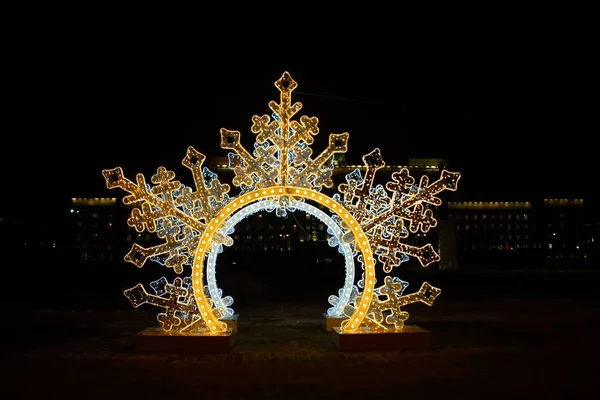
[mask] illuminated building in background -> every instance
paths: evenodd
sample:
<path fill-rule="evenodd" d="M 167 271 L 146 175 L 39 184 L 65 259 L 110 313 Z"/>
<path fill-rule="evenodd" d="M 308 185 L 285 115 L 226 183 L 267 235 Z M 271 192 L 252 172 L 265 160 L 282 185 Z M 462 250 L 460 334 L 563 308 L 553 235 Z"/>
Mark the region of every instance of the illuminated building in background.
<path fill-rule="evenodd" d="M 274 251 L 279 252 L 300 251 L 303 255 L 305 250 L 311 250 L 315 255 L 314 262 L 330 262 L 332 251 L 321 243 L 326 243 L 331 235 L 327 233 L 327 228 L 322 222 L 310 215 L 302 212 L 291 213 L 284 219 L 270 213 L 262 212 L 239 223 L 233 236 L 234 242 L 233 249 L 237 252 L 253 252 L 257 251 L 270 252 Z M 411 158 L 406 165 L 385 165 L 379 172 L 376 183 L 385 183 L 391 173 L 407 168 L 412 176 L 419 177 L 425 175 L 434 180 L 444 168 L 448 168 L 448 159 L 431 159 Z M 343 182 L 346 175 L 357 169 L 363 173 L 367 170 L 365 164 L 346 164 L 345 154 L 335 155 L 332 179 L 337 183 Z M 230 179 L 229 174 L 233 177 L 233 172 L 228 165 L 227 157 L 212 157 L 207 160 L 207 166 L 225 179 Z M 426 244 L 425 235 L 422 235 L 423 243 L 419 242 L 419 237 L 409 239 L 414 244 Z M 430 208 L 438 215 L 445 205 Z M 429 232 L 428 237 L 436 240 L 437 232 Z M 328 189 L 324 189 L 323 193 L 328 193 Z"/>
<path fill-rule="evenodd" d="M 438 243 L 438 252 L 442 255 L 439 269 L 454 269 L 471 265 L 503 265 L 507 268 L 528 266 L 533 268 L 540 267 L 532 263 L 554 260 L 564 263 L 588 263 L 599 258 L 600 221 L 589 218 L 583 199 L 542 199 L 537 201 L 486 202 L 468 201 L 451 201 L 436 210 L 438 229 L 428 235 Z M 238 263 L 260 253 L 264 255 L 273 255 L 280 253 L 292 254 L 300 262 L 331 263 L 338 254 L 326 244 L 331 235 L 324 224 L 312 215 L 302 212 L 289 213 L 284 219 L 264 210 L 241 221 L 233 234 L 234 245 L 223 254 L 224 258 Z M 155 243 L 153 236 L 132 231 L 118 216 L 126 216 L 130 210 L 114 199 L 72 199 L 71 218 L 73 246 L 71 252 L 74 259 L 85 262 L 121 259 L 133 242 L 146 246 Z M 438 170 L 434 163 L 424 167 L 408 166 L 416 177 L 423 170 L 434 175 Z M 341 165 L 334 169 L 334 174 L 344 175 L 349 167 Z M 413 244 L 419 244 L 419 237 L 411 238 Z M 399 169 L 399 166 L 390 166 L 391 170 Z"/>
<path fill-rule="evenodd" d="M 550 260 L 558 260 L 561 264 L 577 263 L 590 257 L 589 251 L 585 251 L 584 244 L 589 240 L 584 229 L 587 215 L 583 199 L 543 199 L 534 201 L 488 202 L 448 202 L 448 216 L 455 224 L 458 261 L 462 264 L 495 264 L 504 265 L 508 268 L 527 264 L 531 267 L 536 267 L 532 263 Z"/>
<path fill-rule="evenodd" d="M 599 218 L 589 220 L 592 222 L 585 223 L 583 227 L 583 239 L 581 246 L 584 253 L 584 257 L 590 260 L 590 264 L 594 260 L 600 260 L 600 218 Z"/>
<path fill-rule="evenodd" d="M 547 257 L 553 259 L 576 259 L 583 258 L 588 255 L 583 251 L 583 245 L 585 241 L 583 228 L 585 223 L 584 204 L 584 199 L 544 199 L 543 205 L 539 210 L 539 218 L 541 226 L 539 226 L 539 244 L 543 250 L 547 242 Z"/>
<path fill-rule="evenodd" d="M 115 217 L 118 217 L 119 209 L 116 205 L 116 198 L 72 198 L 69 212 L 70 216 L 70 241 L 72 258 L 82 262 L 99 261 L 112 261 L 115 257 L 115 246 L 118 242 L 114 231 L 122 227 L 114 227 Z"/>
<path fill-rule="evenodd" d="M 274 213 L 260 212 L 239 222 L 233 235 L 234 245 L 222 256 L 236 260 L 242 260 L 257 252 L 265 254 L 294 252 L 306 262 L 327 263 L 332 262 L 337 253 L 326 244 L 331 236 L 323 222 L 308 213 L 300 212 L 288 213 L 287 217 L 277 217 Z M 156 242 L 154 236 L 147 233 L 138 233 L 128 227 L 124 221 L 131 210 L 115 198 L 72 198 L 70 211 L 71 223 L 71 253 L 73 259 L 84 262 L 96 262 L 109 261 L 126 253 L 133 243 L 137 243 L 145 247 Z M 423 175 L 435 178 L 444 168 L 448 168 L 448 160 L 411 158 L 406 165 L 386 165 L 379 172 L 378 181 L 385 182 L 391 173 L 407 168 L 413 176 L 419 177 Z M 364 173 L 366 169 L 364 164 L 348 165 L 343 154 L 334 160 L 333 181 L 342 182 L 347 174 L 357 169 Z M 210 157 L 207 161 L 208 167 L 227 179 L 231 179 L 233 172 L 228 166 L 227 157 Z M 413 244 L 423 245 L 427 242 L 423 234 L 421 243 L 419 236 L 406 239 Z M 440 214 L 439 220 L 440 230 L 444 230 L 447 223 Z M 443 212 L 445 204 L 432 208 L 437 215 Z M 438 232 L 435 230 L 427 235 L 437 243 Z"/>
<path fill-rule="evenodd" d="M 313 155 L 314 136 L 319 133 L 318 118 L 304 115 L 294 118 L 303 105 L 299 102 L 291 102 L 291 95 L 297 84 L 287 71 L 274 83 L 280 93 L 279 103 L 270 101 L 271 114 L 253 115 L 251 131 L 257 135 L 253 150 L 242 145 L 240 132 L 221 127 L 221 148 L 229 151 L 229 166 L 235 173 L 230 185 L 204 165 L 206 156 L 190 145 L 180 163 L 192 172 L 194 186 L 188 186 L 175 179 L 176 173 L 161 165 L 149 179 L 139 172 L 133 181 L 127 177 L 121 167 L 101 170 L 108 189 L 118 188 L 128 193 L 122 200 L 124 204 L 134 205 L 126 223 L 138 232 L 155 233 L 162 242 L 146 248 L 135 243 L 124 259 L 140 268 L 150 259 L 186 277 L 177 277 L 171 282 L 162 278 L 149 283 L 156 295 L 149 294 L 141 283 L 123 292 L 135 308 L 148 303 L 164 309 L 157 317 L 162 329 L 168 331 L 175 329 L 181 333 L 197 332 L 209 336 L 219 333 L 231 334 L 227 319 L 233 316 L 232 299 L 229 295 L 226 302 L 216 282 L 215 257 L 236 242 L 232 236 L 240 219 L 264 210 L 282 218 L 297 210 L 307 211 L 328 225 L 330 246 L 345 254 L 346 264 L 344 286 L 327 300 L 333 308 L 327 309 L 327 316 L 343 317 L 338 333 L 402 332 L 408 313 L 401 307 L 418 302 L 432 305 L 441 290 L 425 282 L 418 291 L 402 295 L 408 283 L 388 274 L 412 257 L 425 267 L 441 259 L 430 243 L 420 246 L 403 241 L 408 236 L 425 234 L 438 225 L 431 208 L 442 204 L 439 192 L 457 190 L 460 174 L 443 169 L 434 181 L 424 174 L 417 180 L 406 167 L 392 173 L 386 184 L 376 183 L 377 172 L 386 165 L 378 147 L 361 157 L 366 170 L 353 169 L 330 197 L 323 189 L 337 186 L 332 178 L 335 154 L 347 153 L 349 133 L 330 134 L 326 148 Z M 382 286 L 377 287 L 376 261 L 380 265 L 385 278 Z M 330 215 L 306 204 L 308 200 L 326 208 Z M 361 264 L 362 274 L 356 277 L 355 258 Z M 239 188 L 239 194 L 229 195 L 232 186 Z"/>

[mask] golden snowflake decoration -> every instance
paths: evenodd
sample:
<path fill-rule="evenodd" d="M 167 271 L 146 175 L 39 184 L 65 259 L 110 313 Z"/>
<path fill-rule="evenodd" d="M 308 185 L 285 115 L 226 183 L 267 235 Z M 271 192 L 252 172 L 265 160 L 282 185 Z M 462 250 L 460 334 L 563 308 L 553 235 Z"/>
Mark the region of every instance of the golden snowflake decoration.
<path fill-rule="evenodd" d="M 305 199 L 300 194 L 312 193 L 312 198 L 324 188 L 333 188 L 333 155 L 347 152 L 349 133 L 330 134 L 327 148 L 314 158 L 310 147 L 319 131 L 317 117 L 302 116 L 297 120 L 292 118 L 301 110 L 301 102 L 291 103 L 291 95 L 297 84 L 286 71 L 274 84 L 280 92 L 280 102 L 269 102 L 272 115 L 253 116 L 251 130 L 256 136 L 255 147 L 250 153 L 240 142 L 240 132 L 221 129 L 221 148 L 234 151 L 229 154 L 229 166 L 234 172 L 233 185 L 240 189 L 239 195 L 229 197 L 230 185 L 220 182 L 216 174 L 203 165 L 207 157 L 190 146 L 182 164 L 193 172 L 194 189 L 175 180 L 175 173 L 160 166 L 147 184 L 143 174 L 137 174 L 135 182 L 125 178 L 121 167 L 102 171 L 108 188 L 120 188 L 129 193 L 122 201 L 134 206 L 127 223 L 138 232 L 154 232 L 165 242 L 147 249 L 135 243 L 124 259 L 141 268 L 149 258 L 173 269 L 176 274 L 187 274 L 170 283 L 163 277 L 149 284 L 156 294 L 149 294 L 140 283 L 124 292 L 135 307 L 148 303 L 163 308 L 157 319 L 164 330 L 222 332 L 228 329 L 224 321 L 232 312 L 230 295 L 222 299 L 220 289 L 211 291 L 211 275 L 207 276 L 207 285 L 200 281 L 203 275 L 186 267 L 202 265 L 205 254 L 194 265 L 194 254 L 206 247 L 219 252 L 223 246 L 232 246 L 231 231 L 215 222 L 220 218 L 233 219 L 229 212 L 243 202 L 242 195 L 262 192 L 276 207 L 279 216 Z M 401 330 L 408 315 L 401 307 L 419 301 L 431 305 L 441 291 L 425 282 L 417 293 L 402 295 L 407 283 L 395 277 L 385 276 L 383 286 L 374 289 L 373 266 L 376 260 L 365 261 L 365 254 L 374 254 L 386 275 L 409 256 L 416 257 L 424 267 L 440 259 L 430 244 L 418 248 L 402 241 L 412 233 L 427 232 L 437 224 L 430 206 L 439 206 L 441 201 L 436 195 L 444 190 L 456 190 L 460 174 L 444 170 L 437 181 L 431 183 L 426 175 L 417 184 L 406 168 L 393 173 L 385 186 L 373 184 L 376 172 L 385 165 L 378 148 L 362 158 L 367 167 L 364 178 L 358 169 L 347 175 L 345 183 L 338 185 L 339 193 L 321 203 L 333 210 L 339 205 L 334 217 L 342 231 L 339 241 L 353 246 L 364 269 L 370 272 L 338 296 L 330 296 L 329 302 L 334 305 L 343 301 L 343 312 L 348 318 L 342 325 L 342 330 Z M 368 242 L 357 243 L 356 232 L 363 232 Z M 212 247 L 205 243 L 204 237 L 211 237 Z"/>

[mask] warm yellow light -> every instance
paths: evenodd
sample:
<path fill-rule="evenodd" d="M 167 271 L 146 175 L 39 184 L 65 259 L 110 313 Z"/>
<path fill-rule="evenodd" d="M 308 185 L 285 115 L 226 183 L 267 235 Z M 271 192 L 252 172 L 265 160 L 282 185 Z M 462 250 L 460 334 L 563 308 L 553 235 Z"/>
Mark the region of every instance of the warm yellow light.
<path fill-rule="evenodd" d="M 292 195 L 313 200 L 333 211 L 340 217 L 348 222 L 354 222 L 353 218 L 343 206 L 334 200 L 323 194 L 309 189 L 300 190 L 295 187 L 276 186 L 272 188 L 274 193 L 261 190 L 254 191 L 249 193 L 252 198 L 252 202 L 265 198 L 268 198 Z M 204 255 L 206 254 L 215 233 L 219 231 L 222 227 L 223 221 L 232 214 L 250 203 L 244 205 L 238 204 L 238 207 L 227 207 L 226 212 L 221 214 L 219 219 L 215 219 L 208 224 L 209 228 L 205 233 L 206 241 L 203 240 L 198 247 L 194 258 L 195 262 L 193 268 L 195 274 L 198 278 L 194 283 L 194 293 L 202 293 L 202 285 L 195 284 L 198 282 L 203 282 L 204 268 Z M 367 240 L 360 241 L 356 240 L 357 250 L 361 253 L 365 260 L 364 265 L 366 272 L 372 275 L 374 274 L 374 262 L 370 255 L 372 251 Z M 214 315 L 214 311 L 208 303 L 210 301 L 204 296 L 196 297 L 196 301 L 199 308 L 208 310 L 208 316 L 204 318 L 210 318 L 217 321 L 219 317 Z M 360 325 L 365 316 L 356 311 L 350 316 L 355 322 L 353 327 L 345 327 L 344 331 L 355 331 Z M 368 309 L 372 300 L 369 296 L 365 296 L 357 305 L 357 309 L 362 308 Z M 374 292 L 374 284 L 373 280 L 369 280 L 363 289 L 368 293 Z M 213 331 L 218 332 L 224 331 L 228 328 L 223 322 L 215 325 Z M 356 226 L 356 236 L 365 234 L 360 227 Z"/>
<path fill-rule="evenodd" d="M 429 206 L 439 206 L 441 201 L 436 195 L 444 190 L 456 190 L 460 174 L 443 170 L 439 179 L 431 183 L 425 174 L 417 184 L 406 166 L 394 171 L 387 185 L 374 185 L 376 172 L 386 166 L 378 148 L 363 157 L 364 164 L 346 176 L 346 183 L 339 185 L 339 193 L 332 198 L 320 192 L 323 187 L 332 187 L 333 155 L 347 152 L 349 133 L 330 134 L 326 149 L 314 158 L 310 147 L 319 131 L 317 118 L 304 116 L 292 119 L 303 108 L 300 102 L 292 103 L 291 95 L 297 84 L 286 71 L 274 84 L 280 92 L 280 103 L 272 101 L 268 105 L 273 114 L 252 117 L 251 131 L 256 135 L 256 144 L 250 153 L 240 142 L 241 132 L 221 129 L 221 148 L 234 151 L 229 156 L 229 168 L 234 171 L 233 185 L 241 189 L 237 196 L 229 197 L 230 185 L 220 183 L 215 174 L 203 166 L 206 157 L 192 147 L 188 148 L 182 164 L 193 172 L 194 188 L 185 186 L 175 179 L 175 173 L 160 166 L 147 184 L 143 175 L 137 173 L 135 182 L 124 177 L 121 168 L 103 170 L 108 188 L 118 187 L 130 193 L 122 199 L 124 203 L 135 205 L 127 222 L 138 232 L 155 232 L 165 242 L 147 249 L 135 243 L 125 259 L 141 268 L 149 258 L 163 257 L 164 264 L 179 274 L 184 272 L 184 266 L 192 266 L 191 276 L 177 279 L 171 284 L 163 283 L 170 297 L 148 295 L 141 284 L 124 292 L 135 307 L 147 302 L 166 309 L 158 318 L 164 329 L 178 329 L 182 332 L 197 330 L 215 333 L 226 331 L 223 307 L 216 308 L 204 285 L 204 260 L 215 244 L 228 246 L 234 243 L 223 228 L 234 213 L 262 199 L 276 200 L 278 216 L 293 201 L 315 201 L 334 213 L 343 232 L 340 241 L 357 252 L 364 269 L 363 279 L 357 283 L 364 291 L 355 295 L 343 311 L 348 318 L 342 325 L 343 332 L 354 332 L 365 329 L 401 329 L 408 314 L 399 307 L 418 301 L 430 304 L 440 291 L 425 283 L 418 293 L 402 296 L 396 294 L 405 289 L 401 281 L 386 276 L 382 287 L 376 289 L 375 259 L 380 262 L 385 273 L 400 265 L 406 256 L 415 256 L 424 267 L 440 259 L 430 243 L 419 248 L 402 242 L 410 233 L 427 232 L 438 224 Z M 384 321 L 380 316 L 385 311 L 392 315 Z M 98 202 L 111 201 L 115 199 L 94 199 Z M 364 178 L 359 174 L 365 170 Z"/>

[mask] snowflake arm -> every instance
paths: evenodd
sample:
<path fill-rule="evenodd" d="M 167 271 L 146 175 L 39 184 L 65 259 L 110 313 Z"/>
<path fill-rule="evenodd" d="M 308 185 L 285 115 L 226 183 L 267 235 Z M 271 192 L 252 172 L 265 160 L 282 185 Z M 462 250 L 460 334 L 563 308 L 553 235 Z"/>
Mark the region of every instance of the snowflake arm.
<path fill-rule="evenodd" d="M 301 102 L 291 103 L 291 95 L 297 84 L 286 71 L 275 84 L 280 93 L 280 102 L 270 101 L 268 106 L 273 112 L 272 116 L 267 115 L 253 116 L 251 130 L 256 135 L 256 143 L 254 153 L 249 152 L 240 144 L 240 132 L 221 128 L 221 147 L 236 152 L 229 155 L 230 167 L 234 170 L 235 176 L 232 183 L 245 191 L 279 185 L 303 187 L 319 190 L 324 186 L 333 187 L 331 159 L 334 154 L 347 152 L 348 133 L 330 134 L 328 147 L 314 159 L 311 159 L 312 151 L 308 146 L 314 142 L 314 136 L 319 133 L 317 117 L 300 116 L 299 120 L 291 120 L 302 108 Z"/>
<path fill-rule="evenodd" d="M 135 214 L 139 224 L 147 225 L 149 233 L 155 231 L 150 228 L 155 226 L 153 221 L 164 217 L 164 214 L 171 213 L 176 218 L 187 225 L 193 227 L 196 231 L 200 232 L 204 231 L 206 225 L 197 220 L 178 209 L 174 202 L 170 202 L 162 199 L 155 194 L 148 191 L 142 174 L 136 174 L 137 184 L 124 177 L 122 169 L 119 167 L 112 169 L 102 171 L 107 183 L 107 187 L 110 189 L 118 187 L 130 193 L 130 195 L 123 197 L 123 204 L 130 204 L 140 202 L 145 202 L 151 206 L 162 211 L 156 213 L 147 206 L 142 208 L 142 211 Z M 146 215 L 144 209 L 149 211 Z"/>
<path fill-rule="evenodd" d="M 264 167 L 275 163 L 275 147 L 269 146 L 265 148 L 260 146 L 257 148 L 261 148 L 258 158 L 254 158 L 240 143 L 240 131 L 231 131 L 223 128 L 221 131 L 221 148 L 234 150 L 240 159 L 237 165 L 234 166 L 235 176 L 232 183 L 237 186 L 245 185 L 251 187 L 254 185 L 254 175 L 258 183 L 258 187 L 267 187 L 276 185 L 277 169 L 272 169 L 268 170 Z"/>
<path fill-rule="evenodd" d="M 208 221 L 219 211 L 219 207 L 214 207 L 211 201 L 226 201 L 225 195 L 229 190 L 229 185 L 221 185 L 214 177 L 207 187 L 201 167 L 205 157 L 190 146 L 182 164 L 192 170 L 197 191 L 193 193 L 190 187 L 183 187 L 179 181 L 174 181 L 174 173 L 160 166 L 150 181 L 156 186 L 150 187 L 142 174 L 137 174 L 135 183 L 124 177 L 121 167 L 102 171 L 108 188 L 121 188 L 130 194 L 123 198 L 123 204 L 142 203 L 139 207 L 133 209 L 127 223 L 138 231 L 157 232 L 159 237 L 166 239 L 164 244 L 147 249 L 135 244 L 124 259 L 139 267 L 143 266 L 147 259 L 154 256 L 169 253 L 166 264 L 178 273 L 183 272 L 183 266 L 189 258 L 183 252 L 191 254 L 197 244 L 195 237 L 202 234 L 206 228 L 206 223 L 200 220 Z M 218 232 L 216 240 L 227 245 L 232 244 L 232 239 Z"/>
<path fill-rule="evenodd" d="M 147 293 L 142 284 L 138 284 L 132 288 L 125 290 L 124 294 L 136 309 L 143 304 L 148 304 L 159 307 L 164 308 L 164 312 L 158 314 L 157 318 L 163 329 L 170 330 L 174 327 L 180 326 L 181 322 L 181 318 L 175 314 L 180 313 L 193 313 L 196 309 L 196 304 L 191 297 L 187 288 L 183 287 L 183 280 L 180 278 L 175 278 L 173 284 L 166 284 L 163 291 L 170 296 L 162 297 Z"/>
<path fill-rule="evenodd" d="M 392 276 L 386 276 L 384 280 L 384 284 L 376 289 L 372 300 L 363 323 L 366 328 L 377 330 L 390 330 L 389 326 L 393 326 L 393 330 L 402 330 L 404 326 L 404 322 L 408 319 L 409 313 L 401 309 L 402 307 L 419 302 L 421 302 L 431 306 L 442 291 L 438 288 L 434 287 L 425 281 L 418 292 L 405 295 L 402 294 L 408 283 Z M 348 305 L 344 310 L 344 315 L 351 316 L 355 311 L 355 307 Z M 359 296 L 354 304 L 359 304 L 360 298 Z M 388 316 L 384 316 L 387 311 Z"/>
<path fill-rule="evenodd" d="M 327 148 L 313 160 L 310 156 L 312 152 L 308 147 L 304 153 L 296 147 L 298 155 L 294 159 L 295 165 L 303 167 L 290 170 L 291 178 L 289 184 L 293 186 L 306 187 L 311 187 L 309 183 L 311 180 L 318 186 L 333 187 L 333 182 L 331 179 L 332 170 L 325 165 L 335 153 L 343 153 L 347 151 L 347 146 L 349 135 L 347 132 L 340 134 L 331 134 L 329 138 L 329 144 Z"/>
<path fill-rule="evenodd" d="M 376 172 L 385 165 L 378 148 L 363 157 L 363 161 L 366 166 L 365 178 L 361 177 L 360 170 L 356 170 L 346 176 L 347 183 L 339 185 L 339 190 L 342 195 L 344 205 L 351 211 L 367 235 L 379 260 L 383 265 L 384 272 L 389 273 L 392 268 L 399 265 L 407 255 L 418 258 L 423 267 L 440 260 L 432 245 L 417 247 L 401 243 L 410 233 L 427 232 L 438 224 L 431 209 L 425 207 L 424 203 L 440 206 L 441 200 L 434 196 L 444 190 L 456 190 L 460 174 L 443 170 L 439 179 L 430 185 L 428 176 L 422 176 L 418 186 L 406 167 L 391 174 L 392 180 L 385 185 L 385 189 L 382 185 L 373 186 Z M 348 232 L 343 237 L 343 242 L 350 243 L 353 239 L 352 232 Z M 385 190 L 391 190 L 391 197 Z"/>
<path fill-rule="evenodd" d="M 188 261 L 188 255 L 182 253 L 183 250 L 187 250 L 187 254 L 192 254 L 197 246 L 198 242 L 198 236 L 191 237 L 185 236 L 177 240 L 173 235 L 168 235 L 165 243 L 147 248 L 145 248 L 136 243 L 132 247 L 125 257 L 125 260 L 141 268 L 148 259 L 164 254 L 168 254 L 165 261 L 165 265 L 172 268 L 175 272 L 179 274 L 183 272 L 183 267 Z"/>
<path fill-rule="evenodd" d="M 366 168 L 365 177 L 360 176 L 358 169 L 356 174 L 348 179 L 348 183 L 339 185 L 339 190 L 344 196 L 344 200 L 346 207 L 350 209 L 358 220 L 361 221 L 368 215 L 367 210 L 368 203 L 365 199 L 371 192 L 376 172 L 386 165 L 381 156 L 380 149 L 376 149 L 362 157 Z"/>
<path fill-rule="evenodd" d="M 188 147 L 186 156 L 182 161 L 182 165 L 188 168 L 192 171 L 196 192 L 192 193 L 191 190 L 181 195 L 178 199 L 178 204 L 183 205 L 188 202 L 188 208 L 192 209 L 196 201 L 200 204 L 200 208 L 197 212 L 197 217 L 207 223 L 215 216 L 218 210 L 211 206 L 209 199 L 213 198 L 218 202 L 222 202 L 230 189 L 229 184 L 220 184 L 217 179 L 212 179 L 207 188 L 207 183 L 205 179 L 205 174 L 202 168 L 203 163 L 206 157 L 191 146 Z"/>
<path fill-rule="evenodd" d="M 391 209 L 365 222 L 363 226 L 364 230 L 369 230 L 378 224 L 394 215 L 398 215 L 410 221 L 412 225 L 418 226 L 423 225 L 428 230 L 428 226 L 434 227 L 436 223 L 431 214 L 424 215 L 424 213 L 415 211 L 407 212 L 409 208 L 424 202 L 434 205 L 441 205 L 441 200 L 434 196 L 444 190 L 448 190 L 455 191 L 460 174 L 443 170 L 440 179 L 428 186 L 429 178 L 422 175 L 418 190 L 412 195 L 409 191 L 414 179 L 409 173 L 408 169 L 404 168 L 401 170 L 392 174 L 392 181 L 386 184 L 386 188 L 393 192 L 393 205 Z M 414 233 L 419 230 L 414 228 L 410 231 Z M 418 211 L 423 210 L 422 205 Z"/>

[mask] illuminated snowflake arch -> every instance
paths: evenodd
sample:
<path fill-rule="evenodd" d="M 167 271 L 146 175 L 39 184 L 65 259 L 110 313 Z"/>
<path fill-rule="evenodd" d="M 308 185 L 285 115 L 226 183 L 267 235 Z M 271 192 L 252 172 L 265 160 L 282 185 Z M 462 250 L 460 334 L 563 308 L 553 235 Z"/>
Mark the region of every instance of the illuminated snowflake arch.
<path fill-rule="evenodd" d="M 330 134 L 327 148 L 314 158 L 310 147 L 318 130 L 318 118 L 303 116 L 292 119 L 302 107 L 301 102 L 291 103 L 291 95 L 297 84 L 286 71 L 274 84 L 280 92 L 280 102 L 269 102 L 272 115 L 253 116 L 251 131 L 257 135 L 254 149 L 250 152 L 240 144 L 240 132 L 221 129 L 221 147 L 232 151 L 229 155 L 229 166 L 234 172 L 233 185 L 240 189 L 236 196 L 229 196 L 230 185 L 220 182 L 216 174 L 202 165 L 207 157 L 190 146 L 182 164 L 192 171 L 195 188 L 185 186 L 175 179 L 175 173 L 160 166 L 148 184 L 142 174 L 137 174 L 135 182 L 125 178 L 121 167 L 102 171 L 109 188 L 120 188 L 128 192 L 122 202 L 135 205 L 127 222 L 138 232 L 154 232 L 165 242 L 147 249 L 135 243 L 124 259 L 141 268 L 148 260 L 161 263 L 179 275 L 170 283 L 163 277 L 149 284 L 155 294 L 149 294 L 140 283 L 124 292 L 135 308 L 145 303 L 164 308 L 157 318 L 163 329 L 184 332 L 224 332 L 228 330 L 225 320 L 233 315 L 231 296 L 224 296 L 216 281 L 217 255 L 234 243 L 230 236 L 240 220 L 262 210 L 273 211 L 282 217 L 289 211 L 301 210 L 318 218 L 328 226 L 329 243 L 344 255 L 346 266 L 345 283 L 338 293 L 329 297 L 328 316 L 346 318 L 341 325 L 342 332 L 379 330 L 388 331 L 402 330 L 409 314 L 401 307 L 418 301 L 431 305 L 441 291 L 425 282 L 417 293 L 403 295 L 408 283 L 388 274 L 411 256 L 417 258 L 423 267 L 440 260 L 430 243 L 418 248 L 402 241 L 411 234 L 427 232 L 438 223 L 428 205 L 439 206 L 441 201 L 436 195 L 444 190 L 456 190 L 460 174 L 444 170 L 437 181 L 430 183 L 426 175 L 417 184 L 406 168 L 393 173 L 386 185 L 374 185 L 375 174 L 385 165 L 378 148 L 362 158 L 367 168 L 363 176 L 358 168 L 346 176 L 346 182 L 338 186 L 339 192 L 331 198 L 322 192 L 323 187 L 332 188 L 333 155 L 347 152 L 348 133 Z M 376 262 L 383 276 L 380 286 L 376 286 Z M 355 269 L 355 259 L 361 267 L 360 277 Z M 318 203 L 321 207 L 312 206 L 309 202 Z"/>

